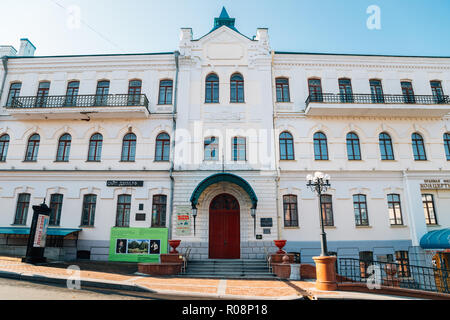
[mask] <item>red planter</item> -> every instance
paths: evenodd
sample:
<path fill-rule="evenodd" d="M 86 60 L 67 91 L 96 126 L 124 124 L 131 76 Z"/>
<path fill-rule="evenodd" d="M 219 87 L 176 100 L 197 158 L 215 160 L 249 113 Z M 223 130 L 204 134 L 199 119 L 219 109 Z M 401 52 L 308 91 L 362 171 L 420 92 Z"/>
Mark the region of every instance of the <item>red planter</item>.
<path fill-rule="evenodd" d="M 282 249 L 286 244 L 287 240 L 274 240 L 275 245 L 277 246 L 279 250 L 275 253 L 278 254 L 284 254 L 287 253 L 283 250 Z"/>
<path fill-rule="evenodd" d="M 182 240 L 169 240 L 168 242 L 170 246 L 171 248 L 172 246 L 172 251 L 171 249 L 170 253 L 175 254 L 179 252 L 175 249 L 180 245 L 181 241 Z"/>

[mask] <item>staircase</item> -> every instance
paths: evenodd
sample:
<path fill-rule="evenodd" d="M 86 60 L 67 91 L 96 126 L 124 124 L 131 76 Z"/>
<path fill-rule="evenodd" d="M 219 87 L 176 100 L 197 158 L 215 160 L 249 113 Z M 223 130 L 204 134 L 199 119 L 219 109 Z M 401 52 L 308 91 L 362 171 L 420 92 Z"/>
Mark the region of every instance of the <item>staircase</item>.
<path fill-rule="evenodd" d="M 230 279 L 234 278 L 257 279 L 273 279 L 277 276 L 270 272 L 265 260 L 259 260 L 251 259 L 253 260 L 235 259 L 210 259 L 202 261 L 194 260 L 188 262 L 186 273 L 181 275 L 186 277 L 205 278 L 226 278 Z"/>

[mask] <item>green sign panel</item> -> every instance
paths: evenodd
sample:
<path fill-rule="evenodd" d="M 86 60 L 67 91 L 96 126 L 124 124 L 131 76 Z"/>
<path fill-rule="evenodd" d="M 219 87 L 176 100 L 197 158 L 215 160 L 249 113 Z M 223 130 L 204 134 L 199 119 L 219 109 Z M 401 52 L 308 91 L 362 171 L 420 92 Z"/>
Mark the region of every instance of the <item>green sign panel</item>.
<path fill-rule="evenodd" d="M 162 253 L 167 253 L 168 233 L 168 228 L 114 228 L 111 229 L 109 256 L 109 261 L 143 262 L 159 262 L 159 255 Z"/>

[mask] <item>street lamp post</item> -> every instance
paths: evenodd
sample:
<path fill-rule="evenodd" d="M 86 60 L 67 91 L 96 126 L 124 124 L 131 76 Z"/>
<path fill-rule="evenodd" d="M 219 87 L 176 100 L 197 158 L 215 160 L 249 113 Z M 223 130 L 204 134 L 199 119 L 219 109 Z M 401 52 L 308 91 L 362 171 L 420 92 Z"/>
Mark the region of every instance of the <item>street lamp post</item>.
<path fill-rule="evenodd" d="M 331 185 L 329 184 L 330 179 L 330 175 L 325 175 L 321 172 L 315 172 L 314 176 L 310 175 L 307 176 L 307 185 L 313 192 L 317 193 L 318 197 L 321 232 L 321 256 L 328 256 L 327 245 L 326 234 L 324 230 L 324 223 L 323 219 L 322 206 L 321 197 L 322 193 L 326 192 Z"/>
<path fill-rule="evenodd" d="M 314 176 L 310 175 L 307 176 L 307 185 L 313 192 L 317 193 L 319 200 L 319 208 L 321 232 L 321 255 L 313 258 L 316 264 L 316 290 L 333 291 L 337 289 L 336 276 L 336 271 L 334 265 L 336 261 L 336 256 L 328 256 L 326 234 L 324 230 L 324 219 L 322 209 L 322 204 L 321 197 L 322 193 L 326 192 L 330 186 L 330 176 L 326 175 L 321 172 L 316 172 Z"/>

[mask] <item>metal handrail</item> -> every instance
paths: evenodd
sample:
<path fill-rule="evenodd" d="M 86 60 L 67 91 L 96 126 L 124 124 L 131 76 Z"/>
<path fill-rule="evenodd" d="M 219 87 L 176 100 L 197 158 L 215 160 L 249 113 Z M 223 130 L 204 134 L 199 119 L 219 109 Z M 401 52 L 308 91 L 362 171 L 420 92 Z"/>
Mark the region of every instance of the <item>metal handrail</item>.
<path fill-rule="evenodd" d="M 11 99 L 11 102 L 6 105 L 6 108 L 56 108 L 79 107 L 102 107 L 109 106 L 107 107 L 126 106 L 144 106 L 148 110 L 149 101 L 145 94 L 109 94 L 107 95 L 76 95 L 54 96 L 29 96 L 15 97 Z"/>
<path fill-rule="evenodd" d="M 450 293 L 450 270 L 441 268 L 412 265 L 408 263 L 385 262 L 377 261 L 368 261 L 352 258 L 339 258 L 339 274 L 338 281 L 342 283 L 351 282 L 376 284 L 377 272 L 379 276 L 378 280 L 380 285 L 391 287 L 414 289 L 428 291 L 444 293 Z"/>
<path fill-rule="evenodd" d="M 450 104 L 450 99 L 448 95 L 437 96 L 433 95 L 404 95 L 382 94 L 349 94 L 319 93 L 309 95 L 306 101 L 306 107 L 311 103 L 338 103 L 383 104 L 423 104 L 427 105 L 440 104 Z"/>

